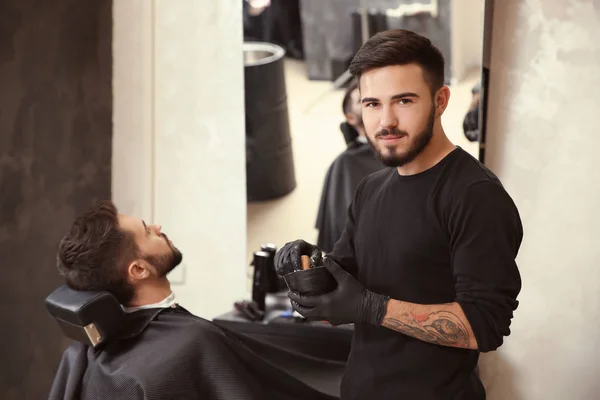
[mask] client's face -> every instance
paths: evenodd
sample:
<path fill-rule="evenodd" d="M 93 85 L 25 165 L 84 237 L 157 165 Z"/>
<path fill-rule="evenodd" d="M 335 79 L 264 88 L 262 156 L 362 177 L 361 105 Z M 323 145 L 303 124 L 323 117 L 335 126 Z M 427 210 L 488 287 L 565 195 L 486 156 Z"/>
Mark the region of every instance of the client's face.
<path fill-rule="evenodd" d="M 182 259 L 182 254 L 173 244 L 163 232 L 162 234 L 160 225 L 150 225 L 139 219 L 124 215 L 119 215 L 119 225 L 133 234 L 140 253 L 140 257 L 150 265 L 154 269 L 156 276 L 160 278 L 165 276 L 181 263 Z"/>
<path fill-rule="evenodd" d="M 361 96 L 358 88 L 355 88 L 351 94 L 351 107 L 352 105 L 351 111 L 347 117 L 348 122 L 352 125 L 357 128 L 362 128 L 363 126 L 362 111 Z"/>

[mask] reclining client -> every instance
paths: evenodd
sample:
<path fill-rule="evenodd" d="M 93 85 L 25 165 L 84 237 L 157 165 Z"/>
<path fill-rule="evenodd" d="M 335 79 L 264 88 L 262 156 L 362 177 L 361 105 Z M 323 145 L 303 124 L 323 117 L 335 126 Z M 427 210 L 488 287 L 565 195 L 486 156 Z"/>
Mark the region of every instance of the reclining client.
<path fill-rule="evenodd" d="M 83 399 L 142 399 L 147 400 L 172 399 L 334 399 L 296 378 L 293 373 L 271 361 L 281 357 L 285 351 L 225 329 L 192 314 L 176 303 L 166 275 L 182 262 L 182 254 L 162 231 L 160 226 L 147 224 L 142 220 L 119 213 L 111 201 L 103 201 L 92 207 L 76 219 L 60 243 L 57 258 L 58 270 L 70 288 L 80 291 L 106 291 L 112 293 L 121 304 L 126 314 L 124 325 L 117 336 L 95 348 L 80 342 L 73 342 L 64 353 L 49 396 L 50 400 Z"/>

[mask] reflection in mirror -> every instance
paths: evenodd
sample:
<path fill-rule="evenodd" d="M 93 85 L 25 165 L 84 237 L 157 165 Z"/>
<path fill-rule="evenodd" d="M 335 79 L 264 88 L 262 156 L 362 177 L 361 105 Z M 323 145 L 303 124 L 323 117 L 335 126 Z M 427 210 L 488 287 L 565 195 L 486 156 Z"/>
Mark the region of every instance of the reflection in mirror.
<path fill-rule="evenodd" d="M 366 174 L 383 167 L 373 155 L 364 137 L 358 91 L 347 71 L 351 59 L 366 39 L 378 32 L 390 29 L 407 29 L 429 38 L 445 57 L 445 81 L 451 92 L 449 104 L 442 117 L 443 127 L 450 140 L 477 158 L 479 154 L 480 97 L 484 20 L 484 0 L 441 1 L 381 0 L 244 0 L 244 38 L 247 50 L 253 46 L 256 51 L 245 55 L 246 122 L 248 195 L 247 248 L 249 264 L 264 243 L 273 243 L 278 247 L 298 238 L 320 245 L 326 251 L 334 244 L 343 226 L 347 206 L 358 183 Z M 282 50 L 256 50 L 260 44 Z"/>

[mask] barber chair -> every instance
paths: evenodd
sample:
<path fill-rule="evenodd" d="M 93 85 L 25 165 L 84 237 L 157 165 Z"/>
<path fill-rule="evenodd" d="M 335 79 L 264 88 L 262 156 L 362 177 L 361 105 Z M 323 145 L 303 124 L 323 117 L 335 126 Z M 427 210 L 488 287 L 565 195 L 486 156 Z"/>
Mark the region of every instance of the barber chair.
<path fill-rule="evenodd" d="M 125 325 L 126 314 L 117 300 L 111 293 L 100 291 L 78 291 L 63 285 L 58 288 L 46 298 L 45 304 L 48 311 L 56 320 L 65 336 L 78 342 L 97 348 L 122 334 L 122 330 Z M 274 347 L 267 342 L 252 340 L 252 348 L 260 353 L 269 363 L 323 394 L 331 395 L 335 398 L 339 398 L 339 386 L 344 369 L 344 362 L 319 360 L 313 357 L 291 352 L 280 347 Z"/>
<path fill-rule="evenodd" d="M 47 297 L 45 301 L 46 308 L 56 320 L 65 336 L 77 341 L 93 347 L 99 346 L 118 334 L 124 325 L 125 313 L 116 298 L 111 293 L 100 291 L 78 291 L 63 285 L 58 288 Z"/>

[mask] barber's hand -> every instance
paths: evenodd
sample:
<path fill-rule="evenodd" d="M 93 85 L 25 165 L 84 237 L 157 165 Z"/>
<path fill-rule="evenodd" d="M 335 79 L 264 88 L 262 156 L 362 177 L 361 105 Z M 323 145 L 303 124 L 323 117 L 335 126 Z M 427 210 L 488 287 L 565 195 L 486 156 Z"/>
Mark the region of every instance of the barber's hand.
<path fill-rule="evenodd" d="M 316 246 L 306 242 L 303 240 L 297 240 L 286 244 L 275 254 L 274 261 L 276 271 L 280 276 L 296 271 L 302 270 L 301 256 L 305 255 L 310 257 L 310 261 L 311 267 L 321 266 L 322 262 L 322 251 Z"/>
<path fill-rule="evenodd" d="M 291 291 L 288 295 L 295 310 L 305 317 L 312 320 L 319 319 L 327 320 L 334 325 L 352 323 L 368 323 L 379 326 L 385 314 L 389 297 L 377 294 L 368 290 L 353 277 L 339 266 L 336 262 L 329 258 L 324 258 L 324 265 L 332 274 L 337 282 L 337 288 L 329 293 L 317 296 L 303 296 Z"/>

